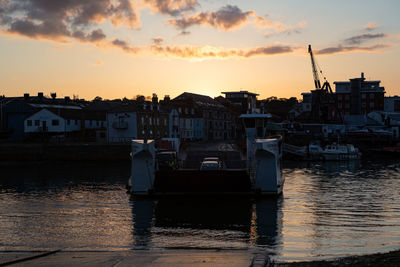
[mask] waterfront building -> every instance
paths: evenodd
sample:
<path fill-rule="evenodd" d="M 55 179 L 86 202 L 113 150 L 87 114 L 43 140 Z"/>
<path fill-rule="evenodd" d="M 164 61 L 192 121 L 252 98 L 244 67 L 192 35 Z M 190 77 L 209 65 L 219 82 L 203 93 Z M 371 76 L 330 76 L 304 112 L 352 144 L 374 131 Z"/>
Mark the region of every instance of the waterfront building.
<path fill-rule="evenodd" d="M 376 126 L 380 126 L 384 129 L 392 133 L 394 138 L 400 138 L 400 113 L 398 112 L 397 112 L 376 111 L 375 111 L 368 114 L 368 118 L 374 121 Z"/>
<path fill-rule="evenodd" d="M 190 107 L 187 111 L 192 117 L 197 119 L 196 121 L 192 121 L 192 125 L 190 128 L 190 120 L 189 122 L 190 130 L 196 128 L 197 133 L 190 136 L 202 136 L 204 140 L 227 140 L 235 138 L 235 121 L 232 112 L 222 104 L 208 96 L 185 92 L 172 100 L 173 102 L 178 103 L 186 102 Z M 180 114 L 184 114 L 186 110 L 181 110 Z M 194 122 L 196 126 L 192 126 Z M 187 124 L 181 126 L 186 126 Z"/>
<path fill-rule="evenodd" d="M 28 103 L 21 97 L 6 97 L 1 100 L 0 106 L 1 112 L 0 111 L 1 123 L 1 138 L 10 141 L 22 141 L 25 137 L 24 124 L 24 120 L 29 116 L 38 111 L 38 108 L 34 107 Z"/>
<path fill-rule="evenodd" d="M 44 108 L 33 114 L 24 120 L 24 132 L 31 135 L 48 134 L 52 135 L 55 134 L 64 134 L 74 132 L 79 132 L 81 129 L 81 108 L 69 110 L 59 108 L 56 112 L 55 110 L 51 111 L 46 108 Z"/>
<path fill-rule="evenodd" d="M 169 103 L 173 106 L 178 116 L 178 137 L 185 140 L 202 140 L 204 137 L 203 125 L 203 121 L 202 114 L 198 108 L 196 108 L 191 100 L 174 100 Z"/>
<path fill-rule="evenodd" d="M 42 131 L 48 129 L 48 121 L 44 121 L 45 127 L 43 127 L 43 121 L 35 119 L 35 122 L 28 122 L 28 118 L 38 112 L 44 109 L 59 116 L 61 115 L 71 122 L 71 115 L 74 119 L 81 120 L 81 117 L 76 115 L 76 112 L 72 112 L 75 114 L 68 114 L 73 110 L 81 110 L 83 106 L 67 97 L 63 98 L 57 98 L 55 93 L 51 93 L 51 98 L 47 97 L 40 91 L 36 96 L 31 96 L 27 93 L 22 97 L 15 97 L 3 98 L 1 101 L 1 113 L 2 121 L 1 126 L 2 132 L 8 132 L 9 134 L 3 137 L 11 141 L 20 141 L 30 136 L 35 132 L 39 132 L 41 126 Z M 70 132 L 64 126 L 64 132 Z M 79 122 L 79 127 L 81 126 Z"/>
<path fill-rule="evenodd" d="M 158 103 L 158 98 L 156 94 L 153 94 L 152 100 L 150 101 L 145 100 L 144 96 L 139 96 L 136 101 L 137 107 L 137 139 L 144 139 L 146 138 L 151 139 L 158 139 L 164 137 L 169 137 L 170 135 L 169 131 L 170 127 L 169 122 L 170 116 L 170 112 Z"/>
<path fill-rule="evenodd" d="M 112 143 L 117 142 L 131 142 L 132 139 L 138 139 L 137 128 L 138 124 L 137 119 L 137 108 L 136 104 L 132 103 L 131 104 L 119 105 L 108 112 L 107 113 L 107 123 L 108 127 L 107 130 L 107 134 L 108 142 Z"/>
<path fill-rule="evenodd" d="M 176 106 L 172 105 L 172 103 L 169 95 L 165 95 L 163 100 L 160 100 L 159 104 L 161 109 L 169 114 L 169 137 L 175 138 L 179 138 L 180 136 L 179 128 L 180 120 L 179 113 Z"/>
<path fill-rule="evenodd" d="M 400 97 L 398 96 L 395 96 L 391 97 L 385 97 L 384 100 L 384 111 L 387 112 L 400 112 Z"/>
<path fill-rule="evenodd" d="M 258 112 L 257 111 L 257 96 L 260 94 L 253 93 L 246 91 L 232 91 L 228 92 L 222 92 L 222 94 L 225 94 L 225 98 L 233 104 L 238 106 L 241 107 L 241 114 L 260 113 Z"/>
<path fill-rule="evenodd" d="M 370 81 L 366 81 L 363 73 L 361 73 L 361 78 L 355 78 L 348 81 L 335 81 L 335 97 L 336 107 L 339 112 L 343 115 L 356 115 L 367 114 L 373 111 L 384 111 L 384 99 L 385 89 L 380 84 L 381 81 L 377 80 Z"/>

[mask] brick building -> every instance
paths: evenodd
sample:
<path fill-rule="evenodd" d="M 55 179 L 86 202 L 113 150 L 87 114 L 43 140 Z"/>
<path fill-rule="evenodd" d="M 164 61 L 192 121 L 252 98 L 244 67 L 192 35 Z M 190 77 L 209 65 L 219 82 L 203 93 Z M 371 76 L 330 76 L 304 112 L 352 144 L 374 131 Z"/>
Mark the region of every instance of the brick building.
<path fill-rule="evenodd" d="M 338 81 L 334 82 L 335 86 L 335 101 L 337 109 L 342 115 L 354 115 L 367 114 L 373 111 L 380 111 L 384 110 L 384 97 L 385 91 L 384 87 L 380 86 L 380 81 L 366 81 L 363 73 L 361 73 L 361 78 L 355 78 L 345 82 Z"/>

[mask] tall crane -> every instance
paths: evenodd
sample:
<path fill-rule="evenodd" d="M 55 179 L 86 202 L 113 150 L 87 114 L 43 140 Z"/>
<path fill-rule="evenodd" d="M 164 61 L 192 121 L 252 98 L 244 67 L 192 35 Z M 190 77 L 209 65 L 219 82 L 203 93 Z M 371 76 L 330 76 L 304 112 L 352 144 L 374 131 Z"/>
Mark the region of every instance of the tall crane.
<path fill-rule="evenodd" d="M 331 87 L 325 76 L 323 76 L 323 72 L 322 71 L 320 67 L 318 65 L 314 57 L 311 46 L 310 44 L 308 47 L 308 53 L 310 54 L 311 60 L 312 70 L 314 79 L 315 87 L 316 90 L 324 90 L 328 93 L 333 94 Z M 320 78 L 319 74 L 320 72 L 323 77 L 324 81 L 324 83 L 322 87 L 321 86 Z"/>
<path fill-rule="evenodd" d="M 315 86 L 315 89 L 321 89 L 320 79 L 319 78 L 319 74 L 317 68 L 317 67 L 313 54 L 312 49 L 310 44 L 308 47 L 308 53 L 309 53 L 311 58 L 311 62 L 313 74 Z"/>
<path fill-rule="evenodd" d="M 311 46 L 310 44 L 308 47 L 308 52 L 311 58 L 311 63 L 314 81 L 315 86 L 315 90 L 312 91 L 312 114 L 311 114 L 313 121 L 324 122 L 328 122 L 336 120 L 340 120 L 342 123 L 342 117 L 340 113 L 337 109 L 335 105 L 335 101 L 333 93 L 329 82 L 328 82 L 321 69 L 318 65 L 314 57 Z M 324 80 L 322 87 L 321 86 L 320 73 Z"/>

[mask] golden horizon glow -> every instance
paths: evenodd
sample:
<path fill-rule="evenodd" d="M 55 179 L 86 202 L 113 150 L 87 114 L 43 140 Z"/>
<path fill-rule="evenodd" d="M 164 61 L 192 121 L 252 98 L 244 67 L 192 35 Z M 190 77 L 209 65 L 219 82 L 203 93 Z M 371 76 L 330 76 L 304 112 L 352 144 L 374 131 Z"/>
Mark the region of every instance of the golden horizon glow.
<path fill-rule="evenodd" d="M 371 0 L 364 1 L 362 5 L 340 1 L 335 4 L 327 2 L 312 11 L 299 7 L 310 6 L 316 7 L 317 0 L 309 0 L 301 5 L 295 1 L 291 1 L 289 6 L 282 3 L 266 4 L 260 0 L 252 2 L 240 1 L 234 5 L 224 0 L 220 3 L 194 0 L 167 1 L 145 0 L 102 0 L 96 3 L 105 7 L 92 16 L 84 16 L 83 11 L 92 7 L 89 2 L 74 3 L 73 7 L 66 3 L 56 3 L 69 12 L 59 19 L 53 16 L 54 9 L 35 5 L 35 1 L 25 0 L 28 7 L 17 6 L 19 13 L 0 13 L 0 80 L 0 94 L 8 96 L 20 96 L 24 93 L 36 94 L 56 92 L 58 96 L 77 96 L 90 100 L 99 95 L 104 99 L 133 98 L 139 94 L 147 96 L 157 93 L 161 99 L 165 94 L 173 97 L 185 92 L 219 96 L 222 91 L 246 90 L 260 94 L 259 99 L 272 96 L 288 98 L 293 97 L 301 98 L 301 93 L 314 88 L 307 45 L 312 44 L 318 62 L 330 82 L 341 81 L 360 76 L 361 71 L 366 74 L 367 79 L 381 80 L 387 95 L 399 94 L 400 77 L 397 72 L 397 63 L 400 59 L 399 36 L 400 20 L 394 10 L 400 7 L 400 3 L 395 1 L 376 3 Z M 30 20 L 29 7 L 38 8 L 48 15 Z M 339 8 L 342 2 L 349 7 L 345 10 Z M 331 9 L 329 14 L 318 11 Z M 26 14 L 25 21 L 19 14 Z M 19 1 L 9 0 L 13 4 Z"/>

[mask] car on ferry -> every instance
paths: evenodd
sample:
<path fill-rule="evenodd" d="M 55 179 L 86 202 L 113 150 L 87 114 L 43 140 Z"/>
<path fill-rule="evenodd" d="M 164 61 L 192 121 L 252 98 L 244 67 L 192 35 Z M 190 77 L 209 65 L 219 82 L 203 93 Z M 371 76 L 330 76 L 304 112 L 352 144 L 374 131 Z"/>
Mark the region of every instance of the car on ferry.
<path fill-rule="evenodd" d="M 204 158 L 201 164 L 200 169 L 201 171 L 212 170 L 221 170 L 222 168 L 222 163 L 218 157 L 208 157 Z"/>

